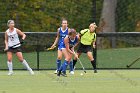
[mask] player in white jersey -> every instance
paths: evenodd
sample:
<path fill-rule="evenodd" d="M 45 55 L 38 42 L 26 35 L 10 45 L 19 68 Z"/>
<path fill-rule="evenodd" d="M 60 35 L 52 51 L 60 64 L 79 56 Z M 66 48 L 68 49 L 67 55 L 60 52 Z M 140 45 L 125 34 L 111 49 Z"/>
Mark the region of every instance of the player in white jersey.
<path fill-rule="evenodd" d="M 8 75 L 12 75 L 13 73 L 12 57 L 12 54 L 15 53 L 19 60 L 27 69 L 30 73 L 32 76 L 34 73 L 30 67 L 29 66 L 25 59 L 23 57 L 22 52 L 20 47 L 23 42 L 23 41 L 26 37 L 26 35 L 18 29 L 14 27 L 15 25 L 14 20 L 8 20 L 7 24 L 9 28 L 5 33 L 5 49 L 3 50 L 7 51 L 7 63 L 9 71 Z M 21 36 L 22 40 L 20 41 L 18 36 Z"/>

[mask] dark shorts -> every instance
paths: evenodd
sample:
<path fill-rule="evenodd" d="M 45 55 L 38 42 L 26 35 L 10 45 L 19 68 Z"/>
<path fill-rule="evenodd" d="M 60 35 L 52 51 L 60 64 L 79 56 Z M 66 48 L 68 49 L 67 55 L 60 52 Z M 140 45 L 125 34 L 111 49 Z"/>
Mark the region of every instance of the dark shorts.
<path fill-rule="evenodd" d="M 81 43 L 80 43 L 78 48 L 77 53 L 83 53 L 92 52 L 92 46 L 90 45 L 84 45 Z"/>
<path fill-rule="evenodd" d="M 18 52 L 22 52 L 22 51 L 21 47 L 17 47 L 15 48 L 10 48 L 6 51 L 8 52 L 17 53 Z"/>

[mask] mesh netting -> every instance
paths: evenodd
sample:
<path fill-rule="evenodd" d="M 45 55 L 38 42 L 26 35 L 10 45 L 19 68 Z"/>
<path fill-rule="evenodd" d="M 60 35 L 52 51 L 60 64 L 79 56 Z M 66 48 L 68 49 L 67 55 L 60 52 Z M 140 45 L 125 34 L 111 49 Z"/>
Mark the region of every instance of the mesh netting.
<path fill-rule="evenodd" d="M 127 33 L 113 34 L 110 32 L 140 32 L 140 8 L 139 3 L 140 5 L 140 0 L 0 0 L 0 31 L 3 32 L 7 29 L 7 20 L 14 19 L 16 24 L 16 27 L 26 32 L 27 37 L 22 47 L 24 56 L 27 61 L 28 61 L 32 68 L 37 69 L 55 69 L 56 65 L 55 63 L 57 56 L 57 48 L 52 51 L 46 51 L 46 48 L 50 47 L 53 43 L 57 34 L 51 32 L 56 32 L 58 27 L 60 27 L 61 23 L 61 19 L 64 18 L 68 19 L 68 26 L 74 28 L 79 32 L 83 29 L 88 28 L 90 23 L 96 21 L 98 28 L 95 32 L 99 33 L 97 40 L 97 63 L 98 68 L 126 68 L 126 65 L 132 62 L 139 57 L 139 46 L 140 42 L 139 37 L 139 33 Z M 7 69 L 6 62 L 6 55 L 3 51 L 4 47 L 4 35 L 2 32 L 0 35 L 0 45 L 1 49 L 0 53 L 0 59 L 4 59 L 0 61 L 0 69 Z M 92 67 L 85 53 L 80 58 L 84 65 L 86 69 L 91 69 Z M 15 57 L 13 60 L 15 69 L 19 69 L 23 68 Z M 139 61 L 131 67 L 134 68 L 140 68 Z M 82 68 L 78 63 L 77 68 Z M 48 31 L 50 33 L 43 33 Z M 38 31 L 40 33 L 34 33 Z M 106 32 L 110 34 L 108 36 Z"/>

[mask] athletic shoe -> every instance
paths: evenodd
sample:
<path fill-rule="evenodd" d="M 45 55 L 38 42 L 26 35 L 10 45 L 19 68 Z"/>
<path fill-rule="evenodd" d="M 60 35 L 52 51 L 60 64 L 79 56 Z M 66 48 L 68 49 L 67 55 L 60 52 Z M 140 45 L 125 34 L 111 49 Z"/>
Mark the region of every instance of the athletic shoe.
<path fill-rule="evenodd" d="M 9 75 L 13 75 L 14 72 L 13 71 L 9 71 L 8 75 L 11 76 Z"/>
<path fill-rule="evenodd" d="M 31 75 L 34 75 L 34 72 L 31 70 L 29 71 Z"/>
<path fill-rule="evenodd" d="M 73 75 L 74 75 L 74 71 L 70 71 L 70 74 Z"/>
<path fill-rule="evenodd" d="M 67 77 L 67 74 L 62 72 L 61 75 L 65 77 Z"/>
<path fill-rule="evenodd" d="M 94 73 L 97 73 L 97 70 L 94 70 Z"/>
<path fill-rule="evenodd" d="M 58 71 L 56 71 L 58 70 L 54 71 L 54 74 L 57 74 Z"/>
<path fill-rule="evenodd" d="M 60 76 L 61 75 L 61 71 L 57 71 L 57 76 Z"/>

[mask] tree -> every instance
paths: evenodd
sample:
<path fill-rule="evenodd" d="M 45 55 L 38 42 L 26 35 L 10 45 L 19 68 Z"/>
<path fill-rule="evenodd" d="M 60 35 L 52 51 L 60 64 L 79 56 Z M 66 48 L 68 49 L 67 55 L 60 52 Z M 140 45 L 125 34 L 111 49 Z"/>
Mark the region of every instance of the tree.
<path fill-rule="evenodd" d="M 1 14 L 0 17 L 1 22 L 0 24 L 2 28 L 0 28 L 1 31 L 5 31 L 7 28 L 6 24 L 8 19 L 14 19 L 17 25 L 15 26 L 18 27 L 23 31 L 38 32 L 43 32 L 47 31 L 56 32 L 57 28 L 61 25 L 61 20 L 63 17 L 67 19 L 68 19 L 69 27 L 75 28 L 78 31 L 87 27 L 89 27 L 88 26 L 92 20 L 92 0 L 0 0 L 0 5 L 1 5 L 0 9 Z"/>
<path fill-rule="evenodd" d="M 117 4 L 117 0 L 104 0 L 103 5 L 102 13 L 101 16 L 100 23 L 99 24 L 101 29 L 102 24 L 103 26 L 103 30 L 102 28 L 101 32 L 116 32 L 115 25 L 115 16 L 116 12 L 115 14 Z M 97 43 L 99 47 L 107 47 L 103 45 L 105 44 L 104 43 L 106 42 L 107 44 L 107 42 L 107 41 L 103 39 L 105 38 L 98 38 L 98 39 Z M 109 41 L 108 43 L 110 43 L 111 43 L 114 48 L 116 46 L 115 39 L 116 38 L 110 38 L 110 42 Z"/>

